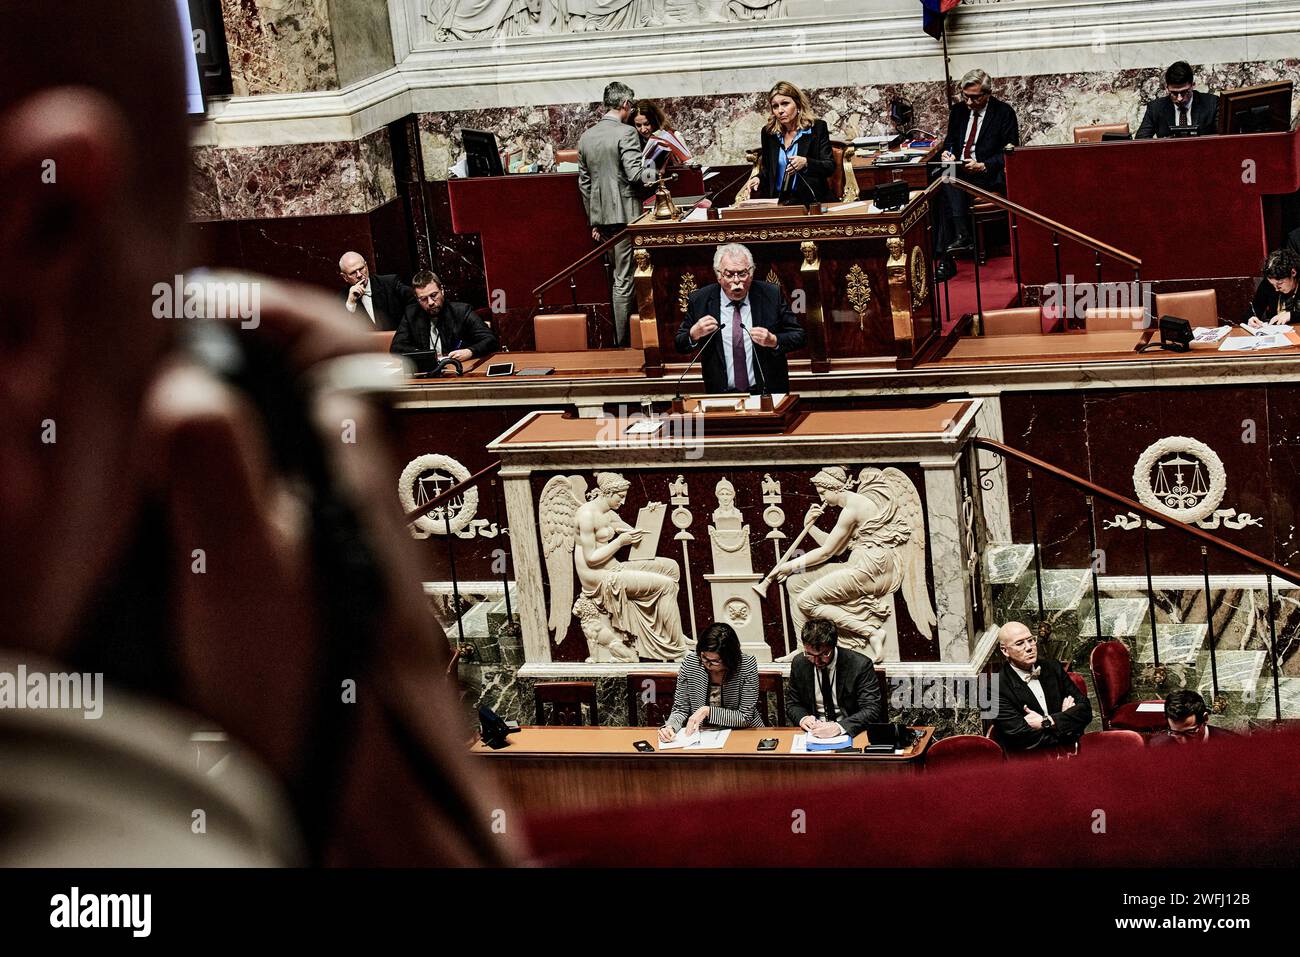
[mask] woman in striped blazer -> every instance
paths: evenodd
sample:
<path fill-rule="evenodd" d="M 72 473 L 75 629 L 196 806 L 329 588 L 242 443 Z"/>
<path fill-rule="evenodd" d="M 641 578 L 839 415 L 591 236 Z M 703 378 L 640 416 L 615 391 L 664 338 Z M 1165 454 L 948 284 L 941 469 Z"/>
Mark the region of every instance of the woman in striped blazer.
<path fill-rule="evenodd" d="M 666 724 L 658 731 L 661 741 L 672 741 L 685 724 L 686 734 L 692 734 L 705 724 L 723 727 L 765 727 L 757 709 L 759 682 L 757 662 L 754 656 L 742 653 L 737 633 L 728 624 L 714 623 L 700 636 L 695 655 L 687 655 L 680 666 L 673 707 Z"/>

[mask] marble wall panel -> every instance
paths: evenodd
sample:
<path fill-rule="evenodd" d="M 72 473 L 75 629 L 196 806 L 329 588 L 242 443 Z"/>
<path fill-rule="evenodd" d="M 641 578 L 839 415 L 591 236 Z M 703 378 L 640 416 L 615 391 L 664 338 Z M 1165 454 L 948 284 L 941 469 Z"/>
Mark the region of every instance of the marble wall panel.
<path fill-rule="evenodd" d="M 368 212 L 397 196 L 391 148 L 386 128 L 355 141 L 229 149 L 202 147 L 194 149 L 191 164 L 191 219 L 256 219 Z"/>
<path fill-rule="evenodd" d="M 327 0 L 222 0 L 222 13 L 230 59 L 233 91 L 236 96 L 276 93 L 308 92 L 335 89 L 339 87 Z"/>

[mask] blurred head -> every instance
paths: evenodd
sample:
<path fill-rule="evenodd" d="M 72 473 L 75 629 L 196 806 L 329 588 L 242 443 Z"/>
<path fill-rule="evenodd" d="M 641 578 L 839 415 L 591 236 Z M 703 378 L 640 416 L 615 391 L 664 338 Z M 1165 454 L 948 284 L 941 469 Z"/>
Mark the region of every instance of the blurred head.
<path fill-rule="evenodd" d="M 815 120 L 808 97 L 800 88 L 787 81 L 779 81 L 769 90 L 768 99 L 770 116 L 766 125 L 770 132 L 775 133 L 781 129 L 792 130 L 812 127 Z"/>
<path fill-rule="evenodd" d="M 627 85 L 617 81 L 612 81 L 605 87 L 603 95 L 603 105 L 606 111 L 617 112 L 623 122 L 627 122 L 632 112 L 636 98 L 633 90 Z"/>
<path fill-rule="evenodd" d="M 6 641 L 58 654 L 134 520 L 138 503 L 137 412 L 145 390 L 173 340 L 176 322 L 153 317 L 155 283 L 171 283 L 183 260 L 188 138 L 181 57 L 186 48 L 171 0 L 141 0 L 107 9 L 101 2 L 0 0 L 0 176 L 5 208 L 0 220 L 0 255 L 9 281 L 0 302 L 0 550 L 0 619 L 7 623 Z M 87 362 L 85 356 L 111 357 L 111 361 Z M 94 290 L 94 305 L 87 304 L 85 291 Z"/>
<path fill-rule="evenodd" d="M 633 124 L 642 138 L 647 138 L 658 130 L 667 128 L 667 121 L 663 111 L 652 101 L 643 99 L 636 102 L 633 114 Z"/>
<path fill-rule="evenodd" d="M 1000 628 L 998 634 L 999 646 L 1004 656 L 1009 662 L 1023 670 L 1031 670 L 1038 660 L 1038 650 L 1036 638 L 1027 626 L 1022 623 L 1013 621 L 1007 623 Z"/>
<path fill-rule="evenodd" d="M 700 637 L 696 649 L 700 662 L 712 675 L 720 672 L 727 677 L 733 674 L 739 666 L 741 655 L 739 639 L 734 629 L 729 625 L 722 623 L 714 623 L 708 627 Z"/>
<path fill-rule="evenodd" d="M 1300 255 L 1288 249 L 1282 249 L 1270 253 L 1262 267 L 1263 276 L 1277 292 L 1289 294 L 1296 292 L 1298 271 L 1300 267 Z"/>
<path fill-rule="evenodd" d="M 980 110 L 987 103 L 991 90 L 991 82 L 988 74 L 982 70 L 974 69 L 967 72 L 962 78 L 960 83 L 962 100 L 973 110 Z"/>
<path fill-rule="evenodd" d="M 1208 720 L 1209 714 L 1208 709 L 1201 695 L 1195 691 L 1183 689 L 1172 692 L 1167 696 L 1165 703 L 1165 714 L 1169 733 L 1174 736 L 1192 738 L 1201 730 Z"/>
<path fill-rule="evenodd" d="M 803 657 L 820 670 L 828 667 L 834 656 L 838 641 L 838 637 L 834 624 L 823 619 L 810 619 L 805 622 L 801 634 Z"/>
<path fill-rule="evenodd" d="M 1167 92 L 1176 105 L 1185 105 L 1190 102 L 1194 89 L 1194 75 L 1192 69 L 1186 61 L 1179 61 L 1174 63 L 1165 72 L 1165 83 Z"/>
<path fill-rule="evenodd" d="M 366 281 L 369 277 L 367 262 L 359 253 L 349 251 L 340 259 L 339 266 L 341 278 L 350 286 Z"/>
<path fill-rule="evenodd" d="M 437 314 L 443 307 L 445 300 L 445 292 L 438 276 L 430 270 L 423 270 L 415 274 L 412 279 L 413 292 L 417 301 L 426 312 L 432 315 Z"/>
<path fill-rule="evenodd" d="M 754 260 L 749 250 L 743 245 L 733 243 L 722 245 L 716 250 L 713 264 L 716 277 L 730 299 L 737 301 L 745 299 L 752 284 L 754 271 Z"/>

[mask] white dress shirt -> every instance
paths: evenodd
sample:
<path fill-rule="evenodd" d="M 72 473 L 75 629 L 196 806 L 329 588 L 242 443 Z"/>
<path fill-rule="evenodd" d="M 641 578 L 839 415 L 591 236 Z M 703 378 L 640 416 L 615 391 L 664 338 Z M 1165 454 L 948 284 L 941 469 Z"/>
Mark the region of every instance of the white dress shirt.
<path fill-rule="evenodd" d="M 1048 708 L 1043 688 L 1039 679 L 1037 678 L 1030 680 L 1030 672 L 1024 670 L 1015 665 L 1011 665 L 1014 670 L 1026 683 L 1040 705 L 1040 714 L 1046 716 L 1048 713 Z"/>
<path fill-rule="evenodd" d="M 972 111 L 962 138 L 962 148 L 964 153 L 964 145 L 971 136 L 972 124 L 975 128 L 974 138 L 971 142 L 971 151 L 969 159 L 975 162 L 979 162 L 976 153 L 976 145 L 979 133 L 979 129 L 988 111 L 987 101 L 985 105 L 979 112 Z M 957 158 L 962 161 L 966 158 L 960 154 Z"/>
<path fill-rule="evenodd" d="M 367 278 L 365 289 L 360 301 L 363 305 L 366 312 L 373 324 L 375 323 L 375 319 L 370 279 Z M 346 304 L 347 311 L 355 313 L 357 306 L 357 302 L 349 300 Z"/>
<path fill-rule="evenodd" d="M 717 334 L 722 340 L 724 360 L 729 390 L 735 391 L 736 387 L 734 372 L 733 325 L 735 313 L 734 304 L 723 288 L 720 293 L 719 321 L 727 326 Z M 741 309 L 741 317 L 745 332 L 744 338 L 746 368 L 749 369 L 751 388 L 756 382 L 754 367 L 753 342 L 749 333 L 752 328 L 752 312 L 748 296 Z"/>
<path fill-rule="evenodd" d="M 826 720 L 826 710 L 821 687 L 821 670 L 813 665 L 814 710 L 817 717 L 822 720 Z M 835 692 L 836 667 L 838 658 L 838 649 L 836 649 L 826 669 L 833 695 Z M 837 721 L 845 715 L 840 702 L 836 701 Z"/>

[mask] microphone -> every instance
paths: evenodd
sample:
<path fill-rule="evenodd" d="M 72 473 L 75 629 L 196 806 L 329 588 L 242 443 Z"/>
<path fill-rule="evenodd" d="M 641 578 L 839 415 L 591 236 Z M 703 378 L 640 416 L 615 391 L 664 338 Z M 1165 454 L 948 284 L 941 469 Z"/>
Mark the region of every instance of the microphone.
<path fill-rule="evenodd" d="M 680 392 L 680 385 L 695 363 L 707 348 L 709 343 L 725 326 L 724 322 L 719 321 L 716 329 L 703 341 L 693 357 L 687 367 L 679 377 L 675 386 L 675 395 L 673 401 L 674 411 L 684 411 L 683 398 Z"/>

